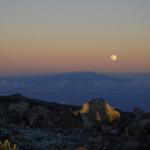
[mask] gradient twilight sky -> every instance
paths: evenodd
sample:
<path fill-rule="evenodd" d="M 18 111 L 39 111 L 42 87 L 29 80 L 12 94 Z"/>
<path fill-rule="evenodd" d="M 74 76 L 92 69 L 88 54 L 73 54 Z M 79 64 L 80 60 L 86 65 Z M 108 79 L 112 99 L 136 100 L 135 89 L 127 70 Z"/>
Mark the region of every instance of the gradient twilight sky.
<path fill-rule="evenodd" d="M 60 72 L 83 71 L 112 72 L 150 72 L 150 4 L 150 0 L 0 0 L 0 74 L 27 73 L 47 73 Z M 114 52 L 119 58 L 117 62 L 111 62 L 110 57 Z"/>

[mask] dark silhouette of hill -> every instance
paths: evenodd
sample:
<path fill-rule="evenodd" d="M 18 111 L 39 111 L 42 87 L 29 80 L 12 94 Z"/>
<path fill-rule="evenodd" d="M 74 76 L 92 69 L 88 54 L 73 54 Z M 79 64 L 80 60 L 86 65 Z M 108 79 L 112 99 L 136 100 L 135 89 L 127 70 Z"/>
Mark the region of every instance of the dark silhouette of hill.
<path fill-rule="evenodd" d="M 70 105 L 64 104 L 59 104 L 55 102 L 50 102 L 42 100 L 36 99 L 28 98 L 19 93 L 14 94 L 9 96 L 0 96 L 0 103 L 17 103 L 21 101 L 27 102 L 28 103 L 32 106 L 46 106 L 50 108 L 50 109 L 67 110 L 71 109 L 74 110 L 74 109 L 78 109 L 81 107 L 77 106 Z"/>

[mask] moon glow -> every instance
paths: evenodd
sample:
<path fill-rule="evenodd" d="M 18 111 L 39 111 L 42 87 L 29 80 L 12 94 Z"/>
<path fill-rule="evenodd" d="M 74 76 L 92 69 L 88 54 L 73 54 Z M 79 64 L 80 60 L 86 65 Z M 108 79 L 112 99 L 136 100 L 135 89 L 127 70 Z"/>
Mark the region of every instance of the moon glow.
<path fill-rule="evenodd" d="M 117 57 L 114 53 L 112 56 L 111 54 L 111 59 L 113 62 L 117 61 Z"/>

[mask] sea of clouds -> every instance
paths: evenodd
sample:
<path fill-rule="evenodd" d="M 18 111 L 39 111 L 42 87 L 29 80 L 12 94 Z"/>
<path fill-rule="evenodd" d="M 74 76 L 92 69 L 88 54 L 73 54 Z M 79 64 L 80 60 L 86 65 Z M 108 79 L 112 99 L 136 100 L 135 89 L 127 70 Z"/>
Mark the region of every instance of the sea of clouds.
<path fill-rule="evenodd" d="M 124 110 L 132 110 L 134 107 L 139 106 L 146 110 L 149 110 L 150 102 L 150 74 L 107 74 L 87 72 L 79 72 L 77 73 L 51 74 L 47 75 L 15 76 L 0 76 L 0 95 L 8 95 L 16 93 L 20 93 L 25 96 L 34 98 L 41 99 L 48 101 L 53 101 L 61 103 L 80 105 L 85 101 L 97 97 L 102 97 L 107 100 L 114 106 Z"/>

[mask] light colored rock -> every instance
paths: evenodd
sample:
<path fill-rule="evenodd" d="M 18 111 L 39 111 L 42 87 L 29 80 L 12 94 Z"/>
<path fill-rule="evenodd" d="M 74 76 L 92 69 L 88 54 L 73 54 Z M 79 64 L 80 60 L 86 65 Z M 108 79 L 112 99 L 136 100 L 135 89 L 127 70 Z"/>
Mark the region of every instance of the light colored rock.
<path fill-rule="evenodd" d="M 77 111 L 73 111 L 72 114 L 75 118 L 76 117 L 80 116 L 80 110 L 75 110 Z"/>
<path fill-rule="evenodd" d="M 87 148 L 83 147 L 78 147 L 78 148 L 74 150 L 87 150 Z"/>
<path fill-rule="evenodd" d="M 91 106 L 90 102 L 89 100 L 89 102 L 85 102 L 83 105 L 83 106 L 80 111 L 81 114 L 88 113 L 90 109 L 90 104 Z"/>
<path fill-rule="evenodd" d="M 120 113 L 109 105 L 106 101 L 101 98 L 96 98 L 98 99 L 94 99 L 83 104 L 83 106 L 80 111 L 81 116 L 82 114 L 82 118 L 83 120 L 84 126 L 89 127 L 93 125 L 97 122 L 106 122 L 104 121 L 112 122 L 116 120 L 120 119 Z"/>
<path fill-rule="evenodd" d="M 15 144 L 11 147 L 11 145 L 9 141 L 10 140 L 6 140 L 2 143 L 0 140 L 0 150 L 17 150 L 17 148 Z"/>
<path fill-rule="evenodd" d="M 109 123 L 110 122 L 120 119 L 121 116 L 119 112 L 113 108 L 106 102 L 105 105 L 105 109 L 108 119 Z"/>

